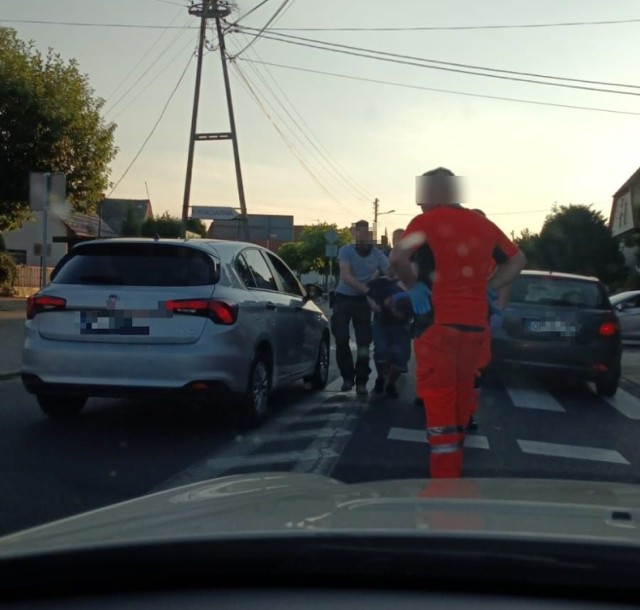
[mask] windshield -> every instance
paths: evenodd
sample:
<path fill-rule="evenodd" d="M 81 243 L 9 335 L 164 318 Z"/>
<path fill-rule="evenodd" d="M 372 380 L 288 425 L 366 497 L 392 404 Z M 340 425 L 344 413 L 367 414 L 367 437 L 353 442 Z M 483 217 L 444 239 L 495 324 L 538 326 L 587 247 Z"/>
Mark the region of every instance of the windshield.
<path fill-rule="evenodd" d="M 606 309 L 610 307 L 604 288 L 599 283 L 576 280 L 556 279 L 523 275 L 515 280 L 511 289 L 510 302 L 520 304 L 524 303 L 542 305 L 572 306 L 573 307 Z"/>
<path fill-rule="evenodd" d="M 461 519 L 462 537 L 471 531 L 509 535 L 629 537 L 629 544 L 640 544 L 634 524 L 640 505 L 640 160 L 636 145 L 640 128 L 638 53 L 639 7 L 633 2 L 547 2 L 383 0 L 143 0 L 116 2 L 1 2 L 0 19 L 0 464 L 0 536 L 84 514 L 77 540 L 191 535 L 194 539 L 234 532 L 397 529 L 423 536 L 456 531 L 456 522 L 415 514 L 403 502 L 435 506 Z M 113 524 L 109 512 L 85 513 L 142 497 L 148 504 L 127 504 Z M 603 506 L 633 516 L 627 526 L 597 510 Z M 473 505 L 470 518 L 455 511 Z"/>
<path fill-rule="evenodd" d="M 89 285 L 153 286 L 202 286 L 214 284 L 216 280 L 216 267 L 213 259 L 204 252 L 187 247 L 137 243 L 139 244 L 106 244 L 78 247 L 62 261 L 57 272 L 53 273 L 52 282 L 56 284 Z"/>

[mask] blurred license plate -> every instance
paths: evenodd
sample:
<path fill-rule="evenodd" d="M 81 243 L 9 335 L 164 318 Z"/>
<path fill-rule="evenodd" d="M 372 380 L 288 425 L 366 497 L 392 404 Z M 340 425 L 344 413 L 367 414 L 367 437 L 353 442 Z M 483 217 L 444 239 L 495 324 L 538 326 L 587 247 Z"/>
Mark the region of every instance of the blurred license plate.
<path fill-rule="evenodd" d="M 134 326 L 135 319 L 129 316 L 124 315 L 120 312 L 113 315 L 105 315 L 104 313 L 88 312 L 80 312 L 80 330 L 81 334 L 105 335 L 149 335 L 149 326 Z"/>
<path fill-rule="evenodd" d="M 574 336 L 576 333 L 576 326 L 561 320 L 548 320 L 530 319 L 525 321 L 525 328 L 527 332 L 538 334 L 559 334 L 563 336 Z"/>

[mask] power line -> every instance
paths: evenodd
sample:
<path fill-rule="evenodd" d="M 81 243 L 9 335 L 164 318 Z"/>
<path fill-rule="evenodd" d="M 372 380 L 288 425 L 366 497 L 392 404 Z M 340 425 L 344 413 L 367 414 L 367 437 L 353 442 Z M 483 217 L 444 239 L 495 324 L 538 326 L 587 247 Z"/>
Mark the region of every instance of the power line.
<path fill-rule="evenodd" d="M 193 44 L 193 40 L 188 40 L 186 44 L 182 46 L 180 50 L 173 57 L 168 63 L 164 65 L 162 69 L 158 71 L 156 75 L 136 94 L 113 116 L 111 120 L 115 120 L 125 112 L 141 95 L 145 93 L 158 78 L 180 57 L 181 57 L 186 49 Z"/>
<path fill-rule="evenodd" d="M 276 19 L 273 21 L 272 26 L 275 26 L 286 14 L 293 6 L 295 4 L 296 0 L 291 0 L 291 1 Z"/>
<path fill-rule="evenodd" d="M 274 21 L 290 1 L 291 0 L 283 0 L 283 1 L 276 11 L 261 29 L 256 31 L 257 32 L 253 39 L 234 56 L 234 58 L 237 57 L 253 45 L 264 32 Z"/>
<path fill-rule="evenodd" d="M 266 107 L 262 102 L 251 84 L 249 80 L 236 63 L 232 63 L 232 66 L 241 80 L 242 84 L 247 90 L 251 96 L 258 105 L 290 151 L 298 161 L 303 168 L 325 193 L 338 204 L 344 206 L 344 205 L 323 183 L 304 160 L 274 120 Z"/>
<path fill-rule="evenodd" d="M 640 112 L 635 112 L 595 107 L 574 105 L 540 101 L 521 98 L 516 98 L 475 93 L 456 90 L 429 87 L 369 78 L 343 74 L 271 62 L 262 61 L 261 64 L 284 69 L 289 69 L 298 71 L 347 79 L 351 80 L 404 88 L 471 97 L 529 104 L 562 108 L 582 110 L 634 116 L 640 116 Z M 249 63 L 253 61 L 245 58 L 240 58 L 240 60 Z"/>
<path fill-rule="evenodd" d="M 322 144 L 320 140 L 282 88 L 276 79 L 265 65 L 265 71 L 286 101 L 293 112 L 298 117 L 299 121 L 293 116 L 287 107 L 280 99 L 267 80 L 256 67 L 256 64 L 249 63 L 251 67 L 267 88 L 273 98 L 283 110 L 303 136 L 326 163 L 330 172 L 334 174 L 342 184 L 348 188 L 355 196 L 369 202 L 372 198 L 369 194 L 352 179 L 348 175 L 331 157 L 331 153 Z M 252 48 L 251 51 L 258 60 L 258 62 L 260 58 Z"/>
<path fill-rule="evenodd" d="M 262 0 L 259 4 L 255 6 L 251 9 L 246 12 L 237 19 L 236 20 L 236 21 L 231 24 L 228 25 L 233 26 L 237 25 L 241 20 L 242 20 L 257 10 L 265 4 L 271 0 Z"/>
<path fill-rule="evenodd" d="M 455 31 L 495 29 L 534 28 L 561 27 L 608 25 L 638 23 L 640 19 L 629 19 L 627 20 L 611 20 L 537 24 L 514 24 L 471 26 L 435 26 L 360 28 L 271 28 L 267 31 L 275 33 L 281 31 L 324 31 L 345 32 L 368 31 L 376 32 L 415 31 Z M 17 19 L 10 19 L 0 18 L 1 23 L 21 23 L 26 24 L 89 27 L 148 29 L 165 29 L 166 25 L 158 24 L 103 23 L 95 22 L 75 22 L 51 20 Z M 262 3 L 236 20 L 233 25 L 270 0 L 263 0 Z M 157 1 L 187 8 L 187 5 L 167 0 L 155 0 Z M 194 25 L 191 29 L 198 29 Z"/>
<path fill-rule="evenodd" d="M 167 32 L 168 28 L 161 32 L 152 44 L 125 76 L 111 93 L 107 96 L 106 101 L 108 102 L 120 89 L 129 78 L 148 56 L 162 38 Z M 182 8 L 174 17 L 168 25 L 169 28 L 182 13 Z"/>
<path fill-rule="evenodd" d="M 154 0 L 157 2 L 174 5 L 177 6 L 181 6 L 183 9 L 188 7 L 184 4 L 179 3 L 171 0 Z"/>
<path fill-rule="evenodd" d="M 640 96 L 640 92 L 628 91 L 622 91 L 557 82 L 546 82 L 529 78 L 522 78 L 505 74 L 517 74 L 526 75 L 527 73 L 477 66 L 467 66 L 471 69 L 463 69 L 454 66 L 466 66 L 466 65 L 392 53 L 311 39 L 300 37 L 280 34 L 273 36 L 263 33 L 258 35 L 264 39 L 327 51 L 393 63 L 449 72 L 459 73 L 496 79 L 557 87 L 623 95 Z M 640 85 L 613 83 L 604 83 L 582 79 L 576 79 L 543 75 L 537 75 L 538 78 L 597 84 L 627 88 L 640 89 Z M 493 73 L 485 74 L 476 70 L 483 70 Z M 241 26 L 242 30 L 254 30 L 254 28 L 247 28 Z"/>
<path fill-rule="evenodd" d="M 145 70 L 116 100 L 105 112 L 105 116 L 113 112 L 115 109 L 127 96 L 145 77 L 157 64 L 162 57 L 175 45 L 180 37 L 188 30 L 184 26 L 180 31 L 176 33 L 164 48 L 154 59 Z"/>
<path fill-rule="evenodd" d="M 164 105 L 160 114 L 147 137 L 145 139 L 140 148 L 119 179 L 113 187 L 107 196 L 108 199 L 115 191 L 126 176 L 141 154 L 158 127 L 171 101 L 178 89 L 186 73 L 193 58 L 191 54 L 186 65 L 177 82 Z"/>
<path fill-rule="evenodd" d="M 78 27 L 92 27 L 115 28 L 140 29 L 183 29 L 178 26 L 167 27 L 166 25 L 158 24 L 138 24 L 116 23 L 81 22 L 56 21 L 52 20 L 13 19 L 6 19 L 0 18 L 0 23 L 16 23 L 42 25 L 52 25 Z M 197 29 L 194 25 L 188 29 Z M 187 7 L 183 5 L 179 5 L 185 8 Z"/>
<path fill-rule="evenodd" d="M 504 29 L 526 29 L 589 26 L 612 25 L 640 23 L 640 19 L 622 19 L 618 20 L 609 20 L 541 23 L 527 24 L 500 24 L 478 25 L 456 26 L 416 26 L 394 27 L 314 27 L 302 28 L 298 27 L 280 28 L 270 28 L 270 32 L 285 31 L 314 32 L 379 32 L 420 31 L 458 31 Z"/>
<path fill-rule="evenodd" d="M 494 213 L 490 212 L 486 212 L 487 216 L 493 216 L 516 215 L 521 215 L 539 213 L 548 213 L 551 211 L 548 207 L 544 209 L 530 210 L 521 211 L 505 212 L 498 212 Z M 393 214 L 396 216 L 416 216 L 420 214 L 420 211 L 416 211 L 415 213 L 399 213 Z"/>

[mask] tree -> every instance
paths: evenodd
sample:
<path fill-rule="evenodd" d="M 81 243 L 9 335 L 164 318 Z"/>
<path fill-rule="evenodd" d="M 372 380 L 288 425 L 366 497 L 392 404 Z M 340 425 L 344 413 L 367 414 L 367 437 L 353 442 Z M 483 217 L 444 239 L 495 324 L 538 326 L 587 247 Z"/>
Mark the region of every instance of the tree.
<path fill-rule="evenodd" d="M 304 272 L 302 249 L 300 242 L 283 243 L 278 250 L 278 254 L 287 265 L 293 270 L 299 274 Z"/>
<path fill-rule="evenodd" d="M 325 254 L 326 242 L 325 237 L 327 230 L 332 229 L 338 233 L 338 247 L 346 244 L 350 242 L 352 238 L 350 228 L 345 228 L 339 229 L 336 224 L 321 223 L 314 225 L 306 226 L 300 236 L 301 247 L 303 259 L 308 267 L 309 271 L 325 272 L 326 266 L 326 259 Z"/>
<path fill-rule="evenodd" d="M 0 27 L 0 177 L 0 231 L 8 230 L 18 225 L 27 215 L 29 172 L 64 172 L 67 176 L 67 201 L 79 212 L 93 212 L 109 184 L 109 164 L 118 152 L 114 143 L 115 123 L 105 123 L 100 113 L 105 101 L 95 96 L 86 75 L 82 74 L 75 60 L 65 61 L 51 50 L 44 56 L 31 44 L 20 40 L 13 29 Z"/>
<path fill-rule="evenodd" d="M 540 246 L 541 247 L 539 235 L 531 232 L 528 228 L 521 231 L 520 235 L 516 237 L 512 236 L 514 241 L 527 257 L 527 266 L 531 269 L 540 269 L 544 268 L 541 262 Z"/>
<path fill-rule="evenodd" d="M 162 238 L 180 238 L 182 229 L 182 223 L 180 218 L 171 216 L 169 212 L 164 212 L 160 217 L 147 219 L 141 226 L 140 235 L 146 237 L 154 237 L 157 235 Z M 201 237 L 206 237 L 206 228 L 200 219 L 188 219 L 186 226 L 187 231 L 196 233 Z"/>
<path fill-rule="evenodd" d="M 6 252 L 0 252 L 0 295 L 11 295 L 18 278 L 18 271 L 17 266 L 12 256 Z"/>
<path fill-rule="evenodd" d="M 554 208 L 551 214 L 546 218 L 539 235 L 531 241 L 536 245 L 535 255 L 541 267 L 550 270 L 596 276 L 610 286 L 617 285 L 626 278 L 628 271 L 617 240 L 610 233 L 607 222 L 602 213 L 586 205 L 568 205 Z"/>

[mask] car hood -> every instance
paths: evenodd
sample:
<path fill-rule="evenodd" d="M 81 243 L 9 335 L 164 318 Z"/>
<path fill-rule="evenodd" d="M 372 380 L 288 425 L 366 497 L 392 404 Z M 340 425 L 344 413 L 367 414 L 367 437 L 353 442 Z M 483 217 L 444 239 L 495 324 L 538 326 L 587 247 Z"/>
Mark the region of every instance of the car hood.
<path fill-rule="evenodd" d="M 524 479 L 396 480 L 349 485 L 320 475 L 290 473 L 262 473 L 224 477 L 164 491 L 100 509 L 0 538 L 0 557 L 64 550 L 153 542 L 297 535 L 322 532 L 360 535 L 364 533 L 427 536 L 461 536 L 580 540 L 636 545 L 640 544 L 640 486 L 610 483 Z"/>

